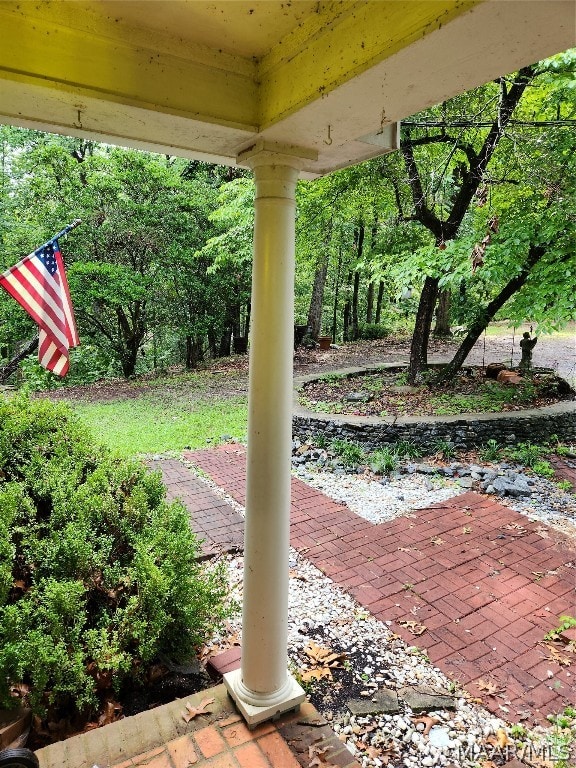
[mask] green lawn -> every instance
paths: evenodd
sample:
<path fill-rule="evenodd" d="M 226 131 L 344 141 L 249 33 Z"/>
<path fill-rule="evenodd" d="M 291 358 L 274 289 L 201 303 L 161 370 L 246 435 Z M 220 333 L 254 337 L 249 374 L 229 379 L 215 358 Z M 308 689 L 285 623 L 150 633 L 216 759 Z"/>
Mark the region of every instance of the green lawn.
<path fill-rule="evenodd" d="M 143 397 L 99 403 L 73 403 L 72 407 L 90 428 L 96 438 L 122 456 L 130 456 L 141 453 L 160 453 L 185 449 L 206 447 L 208 438 L 217 442 L 225 435 L 240 439 L 245 437 L 247 425 L 247 405 L 245 397 L 234 399 L 216 399 L 210 403 L 200 402 L 186 404 L 178 403 L 159 403 L 157 399 Z"/>

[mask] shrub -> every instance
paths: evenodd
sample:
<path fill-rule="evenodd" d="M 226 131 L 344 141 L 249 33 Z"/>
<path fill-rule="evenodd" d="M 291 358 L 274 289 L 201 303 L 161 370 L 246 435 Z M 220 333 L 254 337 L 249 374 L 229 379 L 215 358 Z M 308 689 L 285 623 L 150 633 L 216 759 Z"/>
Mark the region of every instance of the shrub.
<path fill-rule="evenodd" d="M 335 455 L 339 457 L 345 466 L 353 466 L 363 463 L 366 459 L 365 453 L 361 446 L 355 443 L 339 439 L 334 439 L 330 445 L 330 448 Z"/>
<path fill-rule="evenodd" d="M 398 465 L 399 457 L 396 452 L 389 448 L 386 447 L 375 451 L 369 456 L 369 464 L 373 472 L 377 474 L 385 474 L 394 471 Z"/>
<path fill-rule="evenodd" d="M 371 324 L 363 324 L 358 327 L 358 338 L 364 340 L 375 340 L 384 338 L 390 334 L 390 329 L 387 327 L 380 324 L 373 323 Z"/>
<path fill-rule="evenodd" d="M 159 475 L 150 473 L 139 463 L 116 459 L 96 444 L 66 406 L 19 397 L 0 401 L 0 707 L 14 703 L 10 688 L 20 687 L 35 712 L 52 717 L 95 709 L 99 696 L 118 690 L 126 679 L 143 678 L 148 666 L 161 654 L 182 659 L 188 657 L 225 614 L 225 576 L 221 567 L 208 570 L 197 561 L 198 545 L 183 505 L 166 503 Z"/>

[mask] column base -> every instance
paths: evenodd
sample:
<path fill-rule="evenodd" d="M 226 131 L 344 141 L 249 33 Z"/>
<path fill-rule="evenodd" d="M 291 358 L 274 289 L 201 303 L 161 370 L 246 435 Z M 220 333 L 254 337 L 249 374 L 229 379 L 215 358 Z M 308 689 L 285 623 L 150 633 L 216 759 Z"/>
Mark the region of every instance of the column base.
<path fill-rule="evenodd" d="M 241 668 L 227 673 L 223 677 L 223 682 L 235 704 L 249 727 L 253 727 L 263 722 L 274 718 L 297 707 L 304 701 L 306 696 L 305 692 L 292 676 L 288 673 L 286 684 L 279 692 L 270 696 L 265 695 L 261 697 L 245 688 L 242 681 Z M 245 700 L 247 692 L 250 703 Z"/>

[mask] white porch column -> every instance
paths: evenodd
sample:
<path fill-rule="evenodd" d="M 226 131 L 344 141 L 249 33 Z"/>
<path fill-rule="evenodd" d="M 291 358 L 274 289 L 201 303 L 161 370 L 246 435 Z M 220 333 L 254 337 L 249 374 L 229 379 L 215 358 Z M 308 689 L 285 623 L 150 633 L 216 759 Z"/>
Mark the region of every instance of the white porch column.
<path fill-rule="evenodd" d="M 224 675 L 225 685 L 247 722 L 254 725 L 295 707 L 305 699 L 305 692 L 287 672 L 288 564 L 290 497 L 294 301 L 295 188 L 301 164 L 299 157 L 276 151 L 256 149 L 239 160 L 254 169 L 256 186 L 250 353 L 246 515 L 245 532 L 242 656 L 242 669 Z"/>

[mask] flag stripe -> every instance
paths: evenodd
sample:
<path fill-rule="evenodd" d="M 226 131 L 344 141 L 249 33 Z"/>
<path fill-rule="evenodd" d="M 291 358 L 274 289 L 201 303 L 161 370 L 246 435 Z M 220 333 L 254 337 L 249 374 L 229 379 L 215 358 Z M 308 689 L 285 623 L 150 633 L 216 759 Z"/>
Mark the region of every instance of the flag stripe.
<path fill-rule="evenodd" d="M 60 294 L 56 292 L 55 288 L 59 289 L 61 287 L 56 283 L 53 285 L 44 279 L 44 275 L 39 271 L 43 268 L 41 264 L 32 260 L 24 264 L 21 268 L 14 276 L 18 279 L 22 286 L 22 296 L 27 294 L 35 299 L 41 310 L 50 316 L 60 329 L 65 335 L 65 316 L 60 300 Z"/>
<path fill-rule="evenodd" d="M 43 303 L 41 297 L 34 288 L 26 285 L 24 281 L 26 276 L 19 272 L 5 277 L 12 289 L 11 294 L 33 318 L 39 326 L 52 333 L 63 348 L 68 347 L 67 337 L 64 328 L 63 316 L 55 317 L 46 302 Z"/>
<path fill-rule="evenodd" d="M 63 376 L 68 370 L 69 363 L 67 355 L 62 353 L 51 340 L 47 336 L 45 331 L 40 330 L 39 355 L 39 359 L 42 366 L 58 375 Z"/>
<path fill-rule="evenodd" d="M 64 298 L 63 305 L 70 347 L 76 347 L 80 343 L 74 316 L 67 278 L 61 253 L 57 242 L 55 242 L 56 246 L 55 256 L 58 267 L 59 280 L 64 294 Z"/>

